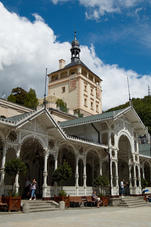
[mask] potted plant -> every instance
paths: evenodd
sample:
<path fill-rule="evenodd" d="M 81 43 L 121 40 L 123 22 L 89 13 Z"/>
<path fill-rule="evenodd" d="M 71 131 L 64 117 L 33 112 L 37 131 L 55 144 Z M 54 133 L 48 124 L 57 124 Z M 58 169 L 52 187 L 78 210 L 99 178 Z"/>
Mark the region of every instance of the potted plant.
<path fill-rule="evenodd" d="M 99 195 L 100 199 L 101 198 L 103 205 L 103 206 L 107 206 L 109 202 L 109 196 L 107 196 L 107 194 L 106 190 L 109 185 L 109 182 L 107 177 L 106 176 L 98 175 L 100 176 L 96 177 L 93 183 L 94 186 L 97 187 L 98 187 Z"/>
<path fill-rule="evenodd" d="M 67 206 L 68 206 L 68 202 L 67 198 L 66 193 L 62 188 L 63 185 L 66 180 L 72 176 L 72 170 L 70 165 L 65 161 L 64 161 L 62 165 L 58 166 L 58 167 L 54 172 L 52 176 L 54 182 L 56 182 L 58 186 L 61 186 L 61 190 L 59 192 L 59 197 L 55 197 L 55 201 L 57 202 L 61 201 L 65 201 L 66 205 Z"/>
<path fill-rule="evenodd" d="M 21 173 L 25 174 L 26 172 L 26 166 L 24 162 L 18 158 L 10 160 L 5 164 L 5 173 L 9 175 L 11 179 L 12 191 L 11 189 L 10 194 L 9 196 L 5 196 L 5 201 L 7 202 L 8 206 L 8 210 L 16 210 L 14 211 L 20 210 L 21 204 L 21 197 L 14 189 L 14 184 L 15 178 L 17 174 Z"/>

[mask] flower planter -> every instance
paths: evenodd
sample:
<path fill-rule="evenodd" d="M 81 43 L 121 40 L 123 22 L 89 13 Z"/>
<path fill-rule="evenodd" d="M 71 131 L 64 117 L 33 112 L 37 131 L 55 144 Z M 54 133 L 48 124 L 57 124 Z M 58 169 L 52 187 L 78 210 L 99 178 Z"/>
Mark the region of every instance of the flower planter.
<path fill-rule="evenodd" d="M 19 211 L 21 208 L 21 196 L 13 196 L 15 197 L 11 196 L 4 196 L 4 200 L 7 204 L 8 206 L 8 211 Z"/>
<path fill-rule="evenodd" d="M 104 206 L 108 206 L 109 202 L 109 197 L 105 196 L 101 196 L 100 198 L 101 198 L 103 205 Z"/>

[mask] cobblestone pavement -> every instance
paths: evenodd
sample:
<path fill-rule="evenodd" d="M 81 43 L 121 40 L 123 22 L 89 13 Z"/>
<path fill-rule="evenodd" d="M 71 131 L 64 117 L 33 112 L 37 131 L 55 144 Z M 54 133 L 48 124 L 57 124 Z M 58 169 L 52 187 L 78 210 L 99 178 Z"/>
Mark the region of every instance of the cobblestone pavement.
<path fill-rule="evenodd" d="M 13 213 L 8 214 L 0 213 L 0 227 L 151 227 L 151 206 L 148 207 L 134 208 L 103 207 L 99 208 L 79 209 L 73 208 L 75 209 L 69 209 L 62 211 L 61 210 L 57 211 L 32 213 L 25 214 L 21 213 Z"/>

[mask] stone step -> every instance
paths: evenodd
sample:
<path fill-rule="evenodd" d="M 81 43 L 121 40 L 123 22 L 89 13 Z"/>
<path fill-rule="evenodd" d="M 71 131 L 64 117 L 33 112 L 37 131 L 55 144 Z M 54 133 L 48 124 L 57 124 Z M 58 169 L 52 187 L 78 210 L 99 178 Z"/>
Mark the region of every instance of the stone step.
<path fill-rule="evenodd" d="M 22 201 L 23 207 L 23 212 L 35 212 L 48 211 L 59 210 L 59 204 L 52 200 L 46 201 L 48 200 L 24 200 L 26 201 Z"/>
<path fill-rule="evenodd" d="M 125 197 L 121 198 L 121 200 L 119 206 L 122 207 L 132 207 L 130 208 L 135 207 L 139 207 L 146 206 L 147 204 L 143 197 L 142 196 L 140 197 Z"/>
<path fill-rule="evenodd" d="M 56 211 L 60 209 L 58 208 L 40 208 L 38 207 L 33 209 L 31 208 L 30 207 L 29 212 L 39 212 L 52 211 Z"/>

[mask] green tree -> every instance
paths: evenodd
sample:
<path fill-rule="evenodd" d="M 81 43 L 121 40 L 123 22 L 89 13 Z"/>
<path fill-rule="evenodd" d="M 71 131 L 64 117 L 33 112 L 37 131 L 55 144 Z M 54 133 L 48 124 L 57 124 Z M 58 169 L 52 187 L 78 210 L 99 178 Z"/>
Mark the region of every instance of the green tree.
<path fill-rule="evenodd" d="M 21 159 L 17 158 L 16 159 L 8 160 L 10 161 L 6 162 L 5 166 L 5 170 L 6 174 L 7 174 L 11 177 L 12 191 L 13 193 L 13 185 L 15 180 L 16 174 L 17 174 L 21 173 L 26 174 L 26 172 L 27 168 L 25 164 Z"/>
<path fill-rule="evenodd" d="M 7 99 L 9 99 L 7 100 L 18 104 L 24 105 L 24 101 L 27 94 L 27 92 L 23 89 L 20 87 L 16 87 L 18 88 L 13 88 L 11 92 L 10 97 L 9 95 Z"/>
<path fill-rule="evenodd" d="M 37 99 L 35 90 L 31 88 L 30 89 L 28 92 L 23 89 L 19 87 L 15 88 L 13 88 L 10 95 L 8 96 L 7 100 L 12 102 L 15 103 L 26 106 L 26 107 L 36 109 L 36 108 L 38 105 L 38 99 Z"/>
<path fill-rule="evenodd" d="M 52 176 L 54 182 L 56 182 L 60 185 L 62 186 L 65 181 L 72 176 L 72 170 L 70 165 L 65 161 L 64 160 L 63 165 L 60 165 L 54 172 Z"/>
<path fill-rule="evenodd" d="M 66 112 L 68 111 L 67 106 L 67 104 L 61 99 L 57 99 L 56 103 L 57 107 L 59 107 L 61 111 Z"/>
<path fill-rule="evenodd" d="M 95 178 L 93 184 L 94 186 L 99 188 L 100 186 L 101 190 L 101 194 L 103 194 L 105 187 L 109 186 L 109 181 L 107 177 L 105 176 L 99 175 L 99 176 Z"/>
<path fill-rule="evenodd" d="M 148 130 L 151 135 L 151 96 L 145 96 L 145 97 L 141 99 L 142 98 L 133 98 L 132 101 L 133 106 L 139 116 L 144 124 L 148 127 Z M 126 103 L 110 109 L 106 111 L 109 112 L 107 111 L 112 111 L 121 109 L 125 108 L 129 106 L 129 102 Z"/>
<path fill-rule="evenodd" d="M 24 101 L 24 105 L 27 107 L 36 109 L 36 108 L 38 104 L 38 100 L 36 96 L 35 90 L 31 88 L 30 89 L 26 96 Z"/>

